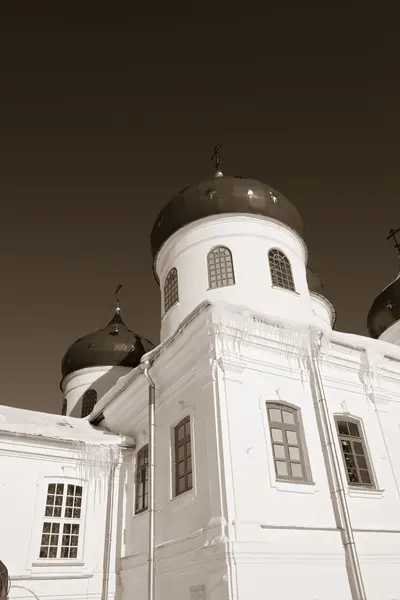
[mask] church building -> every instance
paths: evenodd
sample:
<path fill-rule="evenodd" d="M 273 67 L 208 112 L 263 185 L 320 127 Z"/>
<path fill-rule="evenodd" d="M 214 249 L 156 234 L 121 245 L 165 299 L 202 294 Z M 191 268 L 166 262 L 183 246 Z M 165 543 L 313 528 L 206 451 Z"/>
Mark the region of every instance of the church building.
<path fill-rule="evenodd" d="M 58 415 L 0 406 L 0 600 L 259 600 L 400 600 L 400 276 L 375 297 L 367 318 L 369 337 L 335 331 L 335 311 L 317 275 L 310 269 L 302 220 L 295 206 L 271 186 L 251 178 L 224 176 L 217 161 L 216 176 L 183 189 L 162 208 L 151 233 L 154 275 L 161 290 L 161 332 L 158 346 L 125 325 L 118 298 L 113 318 L 105 328 L 82 337 L 70 346 L 61 362 L 63 402 Z"/>

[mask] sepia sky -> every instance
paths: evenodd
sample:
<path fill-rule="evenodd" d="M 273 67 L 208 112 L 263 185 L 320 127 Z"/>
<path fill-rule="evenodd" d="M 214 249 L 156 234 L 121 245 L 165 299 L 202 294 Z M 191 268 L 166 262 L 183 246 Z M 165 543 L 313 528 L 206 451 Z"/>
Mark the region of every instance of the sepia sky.
<path fill-rule="evenodd" d="M 37 1 L 3 2 L 0 8 L 0 271 L 1 277 L 0 404 L 60 413 L 60 361 L 72 341 L 105 325 L 111 316 L 114 290 L 121 283 L 123 316 L 128 326 L 157 343 L 160 323 L 159 291 L 152 274 L 149 235 L 159 210 L 180 188 L 214 174 L 210 158 L 214 144 L 223 142 L 223 173 L 255 177 L 277 188 L 297 206 L 304 220 L 311 265 L 321 278 L 338 314 L 337 329 L 366 335 L 366 316 L 374 296 L 398 274 L 396 252 L 385 238 L 390 227 L 400 227 L 400 172 L 399 167 L 400 101 L 398 37 L 394 15 L 360 12 L 354 3 L 342 13 L 307 9 L 304 4 L 271 9 L 265 3 L 256 9 L 247 4 L 234 13 L 233 5 L 201 4 L 201 11 L 186 3 L 184 11 L 165 4 L 164 13 L 127 2 L 45 2 Z"/>

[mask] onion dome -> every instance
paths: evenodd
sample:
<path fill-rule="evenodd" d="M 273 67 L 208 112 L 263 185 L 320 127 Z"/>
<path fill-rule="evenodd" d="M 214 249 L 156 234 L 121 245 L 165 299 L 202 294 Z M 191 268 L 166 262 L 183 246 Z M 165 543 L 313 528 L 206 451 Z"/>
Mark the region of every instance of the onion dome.
<path fill-rule="evenodd" d="M 371 337 L 377 339 L 392 325 L 400 319 L 400 272 L 396 279 L 389 284 L 374 300 L 367 316 L 367 327 Z M 400 232 L 400 228 L 396 229 L 391 228 L 386 240 L 393 240 L 394 246 L 397 252 L 398 258 L 400 258 L 400 243 L 396 237 Z"/>
<path fill-rule="evenodd" d="M 300 216 L 294 205 L 284 196 L 269 185 L 250 178 L 234 176 L 225 176 L 218 170 L 214 178 L 186 187 L 170 200 L 161 211 L 151 232 L 151 244 L 153 261 L 162 246 L 171 235 L 186 225 L 209 216 L 227 214 L 249 214 L 266 216 L 282 223 L 290 227 L 302 237 L 303 233 L 303 224 Z"/>
<path fill-rule="evenodd" d="M 151 342 L 128 329 L 121 317 L 118 305 L 113 318 L 105 328 L 80 338 L 72 344 L 63 357 L 61 369 L 63 378 L 71 373 L 88 367 L 101 366 L 121 366 L 134 368 L 138 366 L 143 355 L 155 347 Z"/>
<path fill-rule="evenodd" d="M 332 327 L 334 327 L 336 320 L 336 312 L 334 307 L 327 296 L 325 288 L 318 276 L 308 265 L 306 269 L 307 282 L 310 294 L 323 298 L 329 305 L 331 309 L 332 313 Z"/>
<path fill-rule="evenodd" d="M 378 338 L 392 325 L 400 319 L 400 275 L 382 291 L 373 302 L 368 314 L 367 321 L 368 330 L 372 338 Z"/>

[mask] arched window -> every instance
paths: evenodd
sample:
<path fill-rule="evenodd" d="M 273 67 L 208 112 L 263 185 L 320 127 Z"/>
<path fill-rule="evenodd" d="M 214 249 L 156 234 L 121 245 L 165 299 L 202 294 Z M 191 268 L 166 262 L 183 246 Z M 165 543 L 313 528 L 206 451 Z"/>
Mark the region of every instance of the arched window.
<path fill-rule="evenodd" d="M 137 514 L 148 509 L 148 445 L 144 445 L 138 452 L 136 458 L 136 475 L 135 482 L 136 480 L 135 491 L 135 513 Z"/>
<path fill-rule="evenodd" d="M 64 397 L 62 404 L 62 408 L 61 413 L 62 416 L 66 416 L 67 412 L 67 401 Z"/>
<path fill-rule="evenodd" d="M 178 288 L 178 274 L 176 268 L 172 268 L 169 272 L 165 280 L 164 289 L 164 309 L 166 313 L 173 305 L 177 303 L 179 299 Z"/>
<path fill-rule="evenodd" d="M 88 416 L 92 411 L 97 401 L 97 394 L 96 390 L 92 389 L 87 389 L 83 396 L 82 403 L 82 409 L 81 416 L 82 418 Z"/>
<path fill-rule="evenodd" d="M 282 288 L 293 291 L 295 291 L 295 288 L 292 271 L 290 263 L 288 259 L 284 253 L 278 249 L 275 248 L 270 250 L 268 256 L 272 282 L 273 285 Z"/>
<path fill-rule="evenodd" d="M 337 415 L 335 419 L 339 440 L 348 483 L 351 485 L 359 486 L 374 487 L 374 481 L 370 462 L 363 434 L 360 420 L 347 417 L 343 415 Z"/>
<path fill-rule="evenodd" d="M 267 409 L 274 462 L 275 470 L 277 479 L 286 481 L 299 482 L 309 481 L 310 477 L 307 471 L 306 452 L 303 431 L 300 418 L 300 411 L 285 404 L 267 403 Z"/>
<path fill-rule="evenodd" d="M 217 246 L 210 251 L 207 256 L 209 288 L 215 288 L 229 286 L 235 284 L 232 255 L 230 250 L 224 246 Z"/>
<path fill-rule="evenodd" d="M 174 432 L 175 444 L 175 495 L 177 496 L 191 489 L 192 489 L 192 456 L 191 433 L 191 428 L 190 417 L 188 416 L 181 421 L 175 428 Z"/>

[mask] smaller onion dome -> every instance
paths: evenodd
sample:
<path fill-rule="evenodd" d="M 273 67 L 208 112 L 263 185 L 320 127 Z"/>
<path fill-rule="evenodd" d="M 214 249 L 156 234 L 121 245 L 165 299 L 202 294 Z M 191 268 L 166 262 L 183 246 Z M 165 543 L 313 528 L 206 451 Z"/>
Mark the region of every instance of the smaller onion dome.
<path fill-rule="evenodd" d="M 295 206 L 284 196 L 269 185 L 251 178 L 234 176 L 223 176 L 219 170 L 215 177 L 187 187 L 182 190 L 169 201 L 160 212 L 151 234 L 151 244 L 153 260 L 155 259 L 160 249 L 169 237 L 185 226 L 198 220 L 215 215 L 239 213 L 266 216 L 289 226 L 302 237 L 303 233 L 303 224 L 300 216 Z"/>
<path fill-rule="evenodd" d="M 396 279 L 387 286 L 376 298 L 373 302 L 368 314 L 367 321 L 367 326 L 371 337 L 377 339 L 392 325 L 400 319 L 400 273 Z"/>
<path fill-rule="evenodd" d="M 113 318 L 105 328 L 80 338 L 70 346 L 63 358 L 61 368 L 63 378 L 72 372 L 89 367 L 100 366 L 121 366 L 133 368 L 138 366 L 143 355 L 155 347 L 150 341 L 128 329 L 121 317 L 119 307 L 117 307 Z"/>

